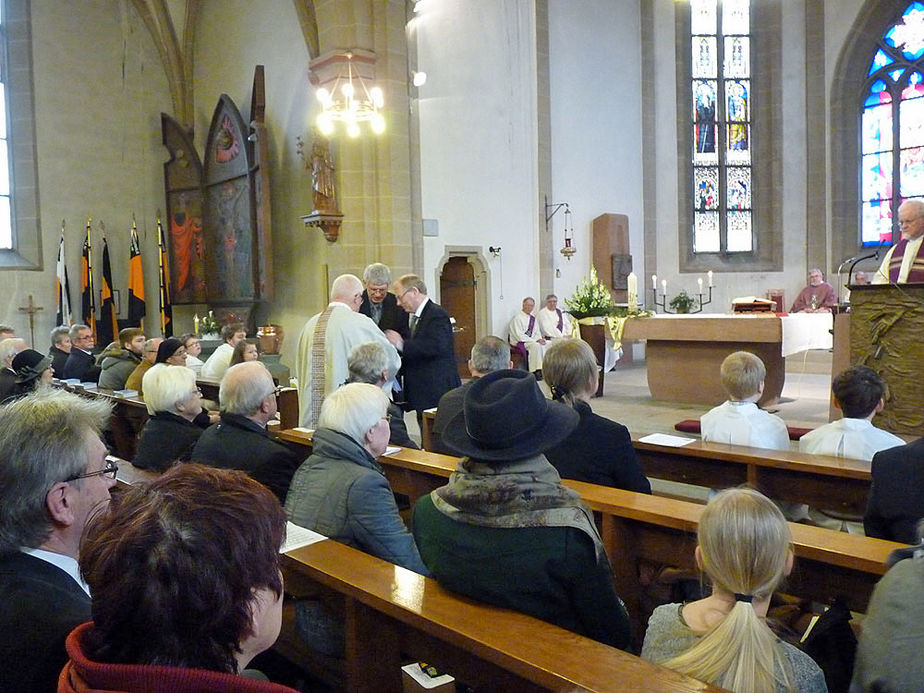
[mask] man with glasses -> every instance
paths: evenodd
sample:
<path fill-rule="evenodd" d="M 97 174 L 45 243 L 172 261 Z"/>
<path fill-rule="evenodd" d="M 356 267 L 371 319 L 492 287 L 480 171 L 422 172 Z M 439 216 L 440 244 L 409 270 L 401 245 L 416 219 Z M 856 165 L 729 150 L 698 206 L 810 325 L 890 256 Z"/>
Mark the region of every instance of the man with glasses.
<path fill-rule="evenodd" d="M 101 371 L 100 367 L 96 365 L 92 352 L 95 345 L 92 329 L 88 326 L 83 324 L 75 324 L 70 329 L 70 336 L 72 347 L 64 366 L 64 372 L 58 376 L 67 379 L 78 379 L 82 382 L 97 382 Z"/>
<path fill-rule="evenodd" d="M 158 337 L 145 340 L 141 360 L 131 372 L 125 383 L 125 389 L 135 390 L 141 396 L 143 396 L 143 377 L 156 361 L 159 347 L 164 340 Z"/>
<path fill-rule="evenodd" d="M 423 410 L 437 406 L 440 396 L 462 384 L 456 364 L 452 328 L 449 316 L 442 308 L 428 298 L 426 285 L 418 276 L 410 274 L 401 277 L 395 282 L 394 289 L 399 304 L 409 315 L 409 338 L 405 340 L 400 334 L 393 330 L 386 331 L 386 336 L 401 354 L 404 361 L 404 387 L 408 410 L 416 410 L 419 424 L 421 422 Z"/>
<path fill-rule="evenodd" d="M 389 329 L 396 331 L 405 339 L 408 335 L 408 315 L 397 303 L 395 295 L 388 290 L 391 283 L 391 275 L 389 267 L 381 263 L 373 263 L 366 267 L 363 274 L 364 289 L 362 302 L 359 312 L 371 318 L 383 332 Z"/>
<path fill-rule="evenodd" d="M 67 659 L 63 640 L 74 627 L 90 619 L 90 595 L 78 572 L 77 559 L 81 535 L 89 516 L 106 509 L 118 467 L 108 462 L 100 434 L 110 415 L 109 405 L 101 400 L 90 400 L 56 389 L 38 391 L 0 408 L 0 596 L 0 662 L 0 691 L 54 691 L 58 674 Z"/>
<path fill-rule="evenodd" d="M 296 364 L 296 375 L 298 382 L 301 426 L 315 428 L 324 398 L 343 384 L 349 376 L 348 362 L 350 353 L 355 346 L 372 341 L 382 343 L 388 355 L 388 373 L 396 374 L 402 363 L 398 353 L 373 320 L 358 312 L 363 299 L 363 285 L 355 275 L 345 274 L 337 277 L 331 287 L 329 304 L 325 310 L 309 319 L 300 334 Z M 392 385 L 390 381 L 382 390 L 391 395 Z"/>
<path fill-rule="evenodd" d="M 924 236 L 924 201 L 918 198 L 904 201 L 899 207 L 898 216 L 902 239 L 890 248 L 872 279 L 872 284 L 901 283 L 924 283 L 924 256 L 920 253 Z"/>
<path fill-rule="evenodd" d="M 266 430 L 267 423 L 275 418 L 277 411 L 277 391 L 270 373 L 262 362 L 252 361 L 231 366 L 226 372 L 220 385 L 219 398 L 221 409 L 220 420 L 201 433 L 189 459 L 219 468 L 241 470 L 273 491 L 283 504 L 292 478 L 302 459 L 284 444 L 273 439 Z"/>

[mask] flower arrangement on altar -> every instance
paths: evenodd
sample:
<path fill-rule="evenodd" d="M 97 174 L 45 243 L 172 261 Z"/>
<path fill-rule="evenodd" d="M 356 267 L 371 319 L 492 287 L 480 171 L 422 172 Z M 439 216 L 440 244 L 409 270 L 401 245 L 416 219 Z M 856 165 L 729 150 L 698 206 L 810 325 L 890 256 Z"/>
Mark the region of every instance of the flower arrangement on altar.
<path fill-rule="evenodd" d="M 199 319 L 198 315 L 194 316 L 194 331 L 198 336 L 202 337 L 214 335 L 217 337 L 221 330 L 221 326 L 215 317 L 211 309 L 206 315 Z"/>
<path fill-rule="evenodd" d="M 575 290 L 573 297 L 564 299 L 569 313 L 577 319 L 588 317 L 607 316 L 612 315 L 616 308 L 609 289 L 599 280 L 595 267 L 592 266 L 589 277 L 582 280 Z"/>

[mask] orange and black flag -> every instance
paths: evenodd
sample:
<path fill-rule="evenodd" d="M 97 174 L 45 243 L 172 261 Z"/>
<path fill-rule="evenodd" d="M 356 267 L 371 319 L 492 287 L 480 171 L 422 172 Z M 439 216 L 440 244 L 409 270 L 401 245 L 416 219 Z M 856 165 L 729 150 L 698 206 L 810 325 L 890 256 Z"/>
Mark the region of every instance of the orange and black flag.
<path fill-rule="evenodd" d="M 95 311 L 95 302 L 93 285 L 92 268 L 91 243 L 90 239 L 91 223 L 91 219 L 88 217 L 87 221 L 85 242 L 83 246 L 82 259 L 82 287 L 81 291 L 82 299 L 82 320 L 84 324 L 90 327 L 95 339 L 97 334 Z"/>
<path fill-rule="evenodd" d="M 130 261 L 129 268 L 128 297 L 128 325 L 143 328 L 146 310 L 142 263 L 139 240 L 135 221 L 133 216 L 131 232 Z"/>
<path fill-rule="evenodd" d="M 117 311 L 113 296 L 111 264 L 107 241 L 104 234 L 103 238 L 102 267 L 101 314 L 98 326 L 98 337 L 99 343 L 105 346 L 114 341 L 118 333 Z M 101 229 L 104 226 L 100 222 Z"/>
<path fill-rule="evenodd" d="M 159 259 L 160 309 L 160 318 L 162 334 L 165 338 L 173 336 L 172 311 L 172 305 L 170 301 L 169 286 L 169 275 L 167 257 L 167 252 L 162 224 L 158 216 L 157 223 L 158 237 Z"/>

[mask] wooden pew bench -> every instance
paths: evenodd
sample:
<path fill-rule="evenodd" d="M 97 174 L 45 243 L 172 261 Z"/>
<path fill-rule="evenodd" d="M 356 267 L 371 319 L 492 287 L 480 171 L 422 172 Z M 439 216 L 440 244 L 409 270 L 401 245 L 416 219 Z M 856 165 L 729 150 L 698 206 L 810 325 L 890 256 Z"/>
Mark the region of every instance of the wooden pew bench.
<path fill-rule="evenodd" d="M 696 440 L 682 447 L 675 447 L 646 443 L 633 436 L 633 444 L 646 476 L 713 488 L 724 488 L 747 483 L 774 499 L 808 504 L 817 508 L 833 510 L 846 515 L 863 516 L 871 484 L 870 462 L 790 451 L 768 450 Z"/>
<path fill-rule="evenodd" d="M 565 485 L 577 491 L 595 514 L 607 552 L 612 562 L 618 591 L 630 607 L 630 612 L 637 616 L 641 595 L 637 569 L 642 561 L 694 570 L 695 535 L 703 505 L 564 479 Z M 874 586 L 886 571 L 885 561 L 891 551 L 903 545 L 892 542 L 859 536 L 790 522 L 797 567 L 784 586 L 787 592 L 819 602 L 826 602 L 841 593 L 848 595 L 850 607 L 855 610 L 865 610 Z M 421 451 L 402 449 L 397 453 L 380 457 L 379 461 L 394 491 L 408 495 L 413 503 L 421 496 L 445 484 L 458 463 L 458 458 Z M 279 434 L 282 439 L 310 446 L 310 434 L 302 431 L 284 431 Z"/>
<path fill-rule="evenodd" d="M 446 591 L 436 582 L 337 542 L 327 540 L 287 553 L 283 559 L 286 577 L 312 580 L 344 597 L 346 618 L 346 690 L 353 691 L 401 691 L 400 666 L 414 660 L 426 661 L 481 690 L 504 691 L 710 691 L 718 689 L 526 615 L 477 603 Z"/>

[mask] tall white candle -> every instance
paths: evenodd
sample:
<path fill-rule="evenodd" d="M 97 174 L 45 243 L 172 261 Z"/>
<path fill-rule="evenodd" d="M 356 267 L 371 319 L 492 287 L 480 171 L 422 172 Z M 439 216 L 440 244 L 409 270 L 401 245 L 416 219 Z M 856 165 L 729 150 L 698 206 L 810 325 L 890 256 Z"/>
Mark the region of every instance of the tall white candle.
<path fill-rule="evenodd" d="M 662 294 L 666 295 L 667 280 L 662 280 L 661 284 L 662 286 Z"/>
<path fill-rule="evenodd" d="M 651 276 L 652 282 L 652 288 L 655 289 L 657 288 L 657 276 L 658 275 L 654 274 Z"/>
<path fill-rule="evenodd" d="M 708 280 L 708 284 L 709 288 L 714 286 L 713 281 L 713 271 L 711 270 L 707 273 Z"/>
<path fill-rule="evenodd" d="M 631 312 L 637 310 L 638 300 L 638 279 L 634 272 L 630 272 L 627 277 L 627 297 L 628 307 Z"/>
<path fill-rule="evenodd" d="M 703 286 L 703 280 L 701 277 L 697 279 L 698 285 L 699 293 L 702 294 Z"/>

